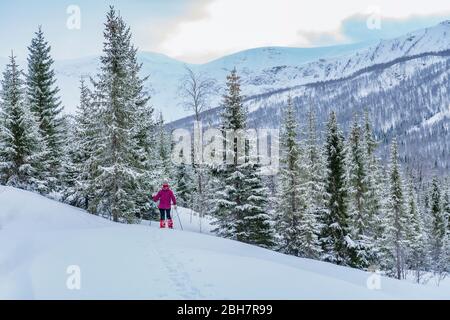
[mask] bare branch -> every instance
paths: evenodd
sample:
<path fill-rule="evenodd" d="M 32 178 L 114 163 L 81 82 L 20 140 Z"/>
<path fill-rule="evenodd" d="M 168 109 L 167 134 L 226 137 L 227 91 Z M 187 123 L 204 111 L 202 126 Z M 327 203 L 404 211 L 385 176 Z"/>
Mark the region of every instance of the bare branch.
<path fill-rule="evenodd" d="M 179 96 L 181 100 L 180 104 L 188 111 L 192 111 L 195 115 L 196 121 L 200 121 L 201 114 L 209 109 L 210 109 L 209 98 L 215 93 L 217 85 L 215 80 L 203 73 L 195 72 L 187 66 L 185 66 L 186 73 L 181 79 L 180 85 L 178 91 Z"/>

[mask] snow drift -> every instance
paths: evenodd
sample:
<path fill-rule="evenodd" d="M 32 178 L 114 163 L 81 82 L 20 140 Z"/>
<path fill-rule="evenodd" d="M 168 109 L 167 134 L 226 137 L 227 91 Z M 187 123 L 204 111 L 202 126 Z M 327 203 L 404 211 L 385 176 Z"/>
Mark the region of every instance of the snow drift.
<path fill-rule="evenodd" d="M 47 199 L 35 194 L 7 187 L 0 187 L 0 299 L 393 299 L 400 298 L 423 299 L 450 299 L 450 289 L 443 287 L 422 286 L 383 277 L 376 281 L 377 275 L 321 262 L 289 256 L 237 242 L 223 239 L 197 232 L 198 217 L 191 218 L 189 210 L 179 209 L 185 231 L 178 230 L 158 229 L 156 224 L 148 225 L 121 225 L 90 215 L 84 211 Z M 80 270 L 80 290 L 70 290 L 67 285 L 71 265 Z M 208 227 L 204 225 L 202 230 L 209 231 Z"/>

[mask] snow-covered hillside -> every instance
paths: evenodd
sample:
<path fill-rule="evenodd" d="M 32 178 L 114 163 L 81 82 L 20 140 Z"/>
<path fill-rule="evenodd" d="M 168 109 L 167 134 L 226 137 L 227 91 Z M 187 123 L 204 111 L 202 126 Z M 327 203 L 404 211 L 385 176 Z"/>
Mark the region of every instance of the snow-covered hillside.
<path fill-rule="evenodd" d="M 450 50 L 450 21 L 445 21 L 433 27 L 419 30 L 394 39 L 381 40 L 377 43 L 364 43 L 316 48 L 295 48 L 273 47 L 257 48 L 240 52 L 203 64 L 193 65 L 187 65 L 194 70 L 204 73 L 222 83 L 231 69 L 237 68 L 243 80 L 243 93 L 249 97 L 274 92 L 278 90 L 318 82 L 340 79 L 354 75 L 374 67 L 386 67 L 391 63 L 399 60 L 429 54 L 441 53 Z M 177 91 L 180 80 L 184 73 L 184 63 L 160 54 L 154 53 L 140 52 L 139 59 L 143 64 L 142 74 L 150 75 L 149 84 L 153 97 L 152 102 L 156 108 L 161 110 L 168 121 L 173 121 L 190 114 L 178 104 Z M 55 67 L 64 104 L 67 112 L 72 113 L 78 101 L 78 82 L 80 77 L 84 75 L 95 75 L 98 64 L 98 57 L 92 57 L 83 59 L 64 61 L 57 61 Z M 220 94 L 212 102 L 212 106 L 217 106 L 220 99 Z"/>
<path fill-rule="evenodd" d="M 153 299 L 221 299 L 225 298 L 242 299 L 276 299 L 280 298 L 295 299 L 315 298 L 322 299 L 390 299 L 394 298 L 431 299 L 450 299 L 450 291 L 448 287 L 421 286 L 382 277 L 379 291 L 366 284 L 372 274 L 316 261 L 292 257 L 244 244 L 190 231 L 159 229 L 154 225 L 128 225 L 116 224 L 72 207 L 52 201 L 35 194 L 7 187 L 0 187 L 0 300 L 13 298 L 26 299 L 90 299 L 94 298 L 115 299 L 120 298 Z M 77 266 L 81 272 L 81 290 L 69 290 L 66 284 L 70 276 L 67 272 L 69 266 Z M 189 223 L 189 212 L 183 210 L 182 215 L 185 225 Z"/>
<path fill-rule="evenodd" d="M 210 77 L 221 82 L 226 78 L 227 73 L 235 67 L 239 70 L 245 79 L 254 79 L 258 77 L 268 68 L 273 68 L 286 65 L 300 65 L 321 58 L 329 58 L 351 53 L 360 48 L 367 47 L 367 43 L 314 48 L 300 48 L 266 47 L 247 50 L 240 52 L 203 64 L 187 64 L 158 53 L 146 52 L 139 52 L 138 59 L 143 65 L 142 75 L 150 75 L 148 88 L 152 94 L 152 103 L 157 109 L 161 110 L 167 121 L 172 121 L 191 114 L 178 104 L 177 95 L 180 80 L 185 73 L 184 67 L 187 66 L 196 71 L 204 73 Z M 59 86 L 61 90 L 62 99 L 68 113 L 73 113 L 79 99 L 78 85 L 81 76 L 95 75 L 99 64 L 99 57 L 89 57 L 81 59 L 61 61 L 56 61 L 55 68 Z M 248 94 L 261 93 L 256 88 L 250 87 L 246 89 Z M 218 98 L 211 102 L 216 106 Z"/>
<path fill-rule="evenodd" d="M 386 159 L 388 154 L 388 145 L 395 136 L 402 147 L 400 151 L 403 161 L 410 167 L 420 171 L 422 175 L 447 174 L 450 167 L 450 119 L 447 115 L 450 102 L 450 21 L 445 21 L 433 27 L 416 31 L 392 40 L 382 40 L 378 44 L 344 55 L 332 58 L 323 58 L 296 66 L 288 65 L 264 69 L 259 77 L 243 77 L 243 89 L 258 94 L 248 96 L 245 104 L 249 111 L 249 126 L 255 128 L 277 128 L 281 120 L 282 109 L 286 104 L 288 94 L 293 98 L 299 123 L 305 123 L 307 111 L 312 107 L 316 113 L 319 130 L 323 130 L 330 110 L 335 110 L 345 132 L 349 128 L 355 114 L 360 114 L 365 110 L 369 111 L 376 135 L 381 143 L 380 155 Z M 217 108 L 206 114 L 205 122 L 216 124 L 220 121 L 220 109 Z M 172 122 L 172 127 L 192 128 L 193 116 Z"/>
<path fill-rule="evenodd" d="M 381 40 L 377 43 L 371 42 L 327 47 L 307 48 L 266 47 L 247 50 L 223 57 L 205 64 L 187 64 L 158 53 L 140 52 L 137 57 L 143 64 L 142 75 L 150 75 L 148 87 L 152 94 L 152 104 L 163 113 L 167 121 L 174 121 L 190 114 L 178 103 L 177 94 L 180 79 L 185 72 L 184 68 L 185 64 L 196 71 L 204 73 L 223 84 L 227 73 L 236 66 L 243 80 L 243 93 L 248 97 L 265 94 L 308 84 L 345 78 L 375 67 L 385 67 L 395 61 L 430 54 L 439 54 L 450 50 L 450 21 L 445 21 L 433 27 L 419 30 L 398 38 L 387 40 Z M 55 61 L 57 83 L 61 90 L 61 97 L 67 113 L 73 113 L 79 100 L 79 79 L 83 76 L 95 76 L 99 63 L 99 56 L 94 56 L 80 59 Z M 7 61 L 6 57 L 0 57 L 0 69 L 2 71 Z M 216 107 L 221 98 L 220 94 L 212 101 L 211 105 Z M 25 69 L 25 57 L 18 57 L 19 64 Z M 265 103 L 258 103 L 257 107 L 261 107 Z"/>

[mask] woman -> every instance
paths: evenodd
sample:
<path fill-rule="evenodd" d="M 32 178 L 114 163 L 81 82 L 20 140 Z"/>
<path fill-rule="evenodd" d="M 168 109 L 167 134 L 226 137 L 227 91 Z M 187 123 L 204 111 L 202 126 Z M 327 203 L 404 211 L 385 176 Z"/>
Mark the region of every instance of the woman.
<path fill-rule="evenodd" d="M 173 204 L 176 210 L 176 199 L 173 192 L 169 187 L 168 181 L 164 181 L 162 188 L 157 194 L 153 196 L 153 202 L 159 202 L 158 207 L 160 211 L 160 228 L 165 228 L 166 222 L 165 224 L 166 218 L 168 221 L 168 226 L 171 230 L 173 227 L 173 221 L 171 217 L 171 203 Z"/>

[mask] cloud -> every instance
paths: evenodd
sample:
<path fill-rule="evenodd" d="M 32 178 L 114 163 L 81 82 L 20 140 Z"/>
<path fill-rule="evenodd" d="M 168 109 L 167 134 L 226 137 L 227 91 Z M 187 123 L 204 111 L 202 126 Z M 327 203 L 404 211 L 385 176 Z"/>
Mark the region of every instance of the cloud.
<path fill-rule="evenodd" d="M 182 28 L 182 21 L 187 21 L 194 22 L 208 18 L 208 14 L 206 11 L 207 6 L 214 0 L 189 0 L 189 5 L 184 5 L 182 13 L 169 16 L 154 16 L 150 19 L 147 17 L 136 24 L 134 31 L 135 37 L 143 50 L 154 51 L 166 53 L 160 49 L 160 44 L 167 41 L 181 32 L 180 28 Z M 203 55 L 200 52 L 199 55 Z"/>
<path fill-rule="evenodd" d="M 424 25 L 431 21 L 426 16 L 439 17 L 437 13 L 450 12 L 450 1 L 446 0 L 342 0 L 338 1 L 320 0 L 308 1 L 296 0 L 198 0 L 187 15 L 170 21 L 153 46 L 154 50 L 191 62 L 202 62 L 219 56 L 248 48 L 266 46 L 302 46 L 306 47 L 368 40 L 381 35 L 386 36 L 392 33 L 398 25 L 396 21 L 404 20 L 420 14 Z M 366 22 L 367 17 L 373 16 L 382 17 L 382 28 L 377 32 L 367 28 Z M 411 22 L 403 29 L 413 28 L 414 23 L 419 23 L 417 19 Z"/>
<path fill-rule="evenodd" d="M 380 29 L 371 29 L 367 28 L 367 23 L 368 15 L 356 15 L 344 20 L 340 31 L 349 41 L 358 42 L 382 39 L 388 39 L 403 35 L 411 31 L 432 26 L 450 18 L 450 10 L 447 13 L 443 12 L 436 15 L 414 15 L 404 18 L 399 19 L 384 17 L 380 17 Z"/>
<path fill-rule="evenodd" d="M 340 29 L 332 32 L 324 32 L 304 31 L 300 30 L 297 32 L 300 38 L 307 40 L 308 46 L 312 45 L 317 46 L 324 46 L 344 43 L 349 42 L 349 39 L 342 33 Z M 295 46 L 301 46 L 305 44 L 300 43 Z"/>

